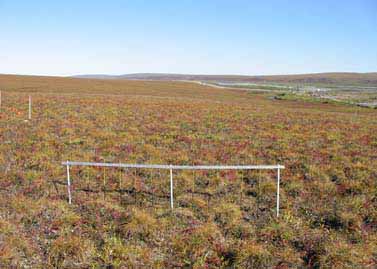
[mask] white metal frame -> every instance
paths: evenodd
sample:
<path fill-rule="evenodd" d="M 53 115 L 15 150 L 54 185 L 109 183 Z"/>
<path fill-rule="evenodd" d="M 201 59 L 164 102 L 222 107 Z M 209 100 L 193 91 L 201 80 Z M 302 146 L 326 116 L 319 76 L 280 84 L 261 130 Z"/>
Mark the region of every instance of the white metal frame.
<path fill-rule="evenodd" d="M 68 202 L 72 205 L 71 185 L 70 170 L 70 166 L 82 166 L 105 167 L 132 168 L 159 169 L 170 170 L 170 203 L 171 209 L 174 209 L 174 197 L 173 170 L 273 170 L 277 169 L 277 189 L 276 212 L 276 216 L 279 217 L 280 197 L 280 170 L 286 167 L 282 165 L 219 165 L 198 165 L 194 166 L 184 165 L 167 165 L 145 164 L 133 164 L 111 163 L 82 162 L 67 161 L 62 163 L 62 165 L 66 166 L 67 176 Z"/>

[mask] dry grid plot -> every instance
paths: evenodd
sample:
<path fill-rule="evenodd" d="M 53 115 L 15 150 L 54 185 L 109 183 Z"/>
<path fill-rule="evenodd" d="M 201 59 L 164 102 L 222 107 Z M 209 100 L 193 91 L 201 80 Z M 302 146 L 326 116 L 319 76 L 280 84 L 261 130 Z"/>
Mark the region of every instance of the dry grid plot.
<path fill-rule="evenodd" d="M 279 165 L 235 165 L 231 166 L 223 165 L 219 165 L 215 166 L 211 165 L 199 165 L 195 166 L 183 165 L 167 165 L 145 164 L 127 164 L 80 162 L 67 161 L 62 163 L 62 165 L 66 166 L 67 176 L 67 182 L 68 200 L 69 204 L 72 204 L 72 185 L 70 169 L 73 166 L 89 167 L 116 168 L 125 169 L 123 170 L 132 169 L 161 170 L 168 170 L 170 173 L 170 191 L 168 197 L 170 200 L 170 208 L 174 210 L 174 188 L 173 171 L 193 171 L 193 176 L 195 171 L 215 171 L 218 173 L 215 177 L 219 178 L 218 171 L 237 170 L 245 171 L 254 170 L 277 170 L 276 189 L 276 216 L 279 217 L 280 201 L 280 171 L 286 167 Z M 192 193 L 192 199 L 194 194 L 201 194 L 207 196 L 208 206 L 213 195 L 226 194 L 226 192 L 222 187 L 224 186 L 223 182 L 218 182 L 213 186 L 215 189 L 214 193 L 206 191 L 194 191 L 202 184 L 197 184 L 196 180 L 191 179 L 192 183 L 189 189 L 183 190 L 184 193 Z M 117 192 L 120 194 L 127 192 L 128 193 L 135 191 L 136 182 L 133 182 L 132 189 L 123 189 L 123 184 L 122 183 L 124 180 L 122 174 L 119 175 L 118 184 L 112 184 L 107 181 L 105 171 L 104 170 L 102 191 L 105 197 L 105 192 Z M 146 190 L 153 190 L 146 193 L 155 197 L 158 190 L 155 186 L 147 186 L 147 184 L 141 183 L 142 185 L 146 186 Z M 245 189 L 242 183 L 243 177 L 239 185 L 240 195 L 241 200 Z M 111 189 L 107 188 L 107 185 L 114 186 L 118 185 L 118 189 Z M 166 198 L 168 195 L 157 195 L 157 196 Z M 208 180 L 204 185 L 210 185 Z M 154 180 L 152 175 L 152 185 Z M 91 191 L 88 186 L 87 191 Z M 85 190 L 81 188 L 77 190 Z M 180 184 L 181 180 L 177 183 Z M 89 185 L 87 181 L 87 186 Z"/>

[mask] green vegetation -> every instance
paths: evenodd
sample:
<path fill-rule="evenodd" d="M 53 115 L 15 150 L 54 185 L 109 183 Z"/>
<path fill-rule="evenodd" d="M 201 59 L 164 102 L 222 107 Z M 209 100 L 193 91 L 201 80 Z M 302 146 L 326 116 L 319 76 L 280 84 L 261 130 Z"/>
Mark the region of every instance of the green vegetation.
<path fill-rule="evenodd" d="M 284 92 L 274 95 L 268 94 L 273 98 L 277 100 L 295 100 L 307 102 L 318 102 L 326 104 L 359 106 L 367 108 L 377 108 L 377 93 L 360 92 L 356 93 L 352 92 L 352 93 L 341 91 L 330 91 L 324 94 L 312 94 L 304 92 Z"/>
<path fill-rule="evenodd" d="M 304 100 L 284 100 L 268 99 L 265 94 L 250 94 L 246 91 L 217 89 L 191 83 L 169 82 L 115 81 L 38 77 L 0 76 L 0 86 L 3 96 L 0 119 L 0 265 L 4 268 L 278 268 L 373 268 L 377 260 L 377 111 L 335 103 L 308 102 Z M 65 168 L 60 163 L 66 160 L 139 163 L 204 164 L 284 164 L 287 168 L 282 172 L 281 193 L 281 218 L 275 218 L 276 173 L 266 171 L 189 171 L 175 172 L 175 211 L 169 209 L 169 174 L 165 171 L 107 169 L 72 167 L 73 205 L 67 203 Z M 27 121 L 27 96 L 31 92 L 33 99 L 32 121 Z"/>

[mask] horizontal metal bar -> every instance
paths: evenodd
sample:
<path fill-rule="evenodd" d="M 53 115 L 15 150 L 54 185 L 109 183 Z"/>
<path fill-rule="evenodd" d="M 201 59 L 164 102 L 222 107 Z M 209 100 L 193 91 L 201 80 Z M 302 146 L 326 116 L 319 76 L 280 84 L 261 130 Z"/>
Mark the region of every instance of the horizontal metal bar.
<path fill-rule="evenodd" d="M 86 166 L 109 167 L 133 168 L 159 169 L 163 169 L 184 170 L 257 170 L 262 169 L 266 170 L 271 169 L 283 169 L 286 167 L 282 165 L 196 165 L 192 166 L 186 165 L 167 165 L 145 164 L 133 164 L 111 163 L 107 163 L 85 162 L 78 162 L 68 161 L 66 162 L 62 162 L 62 165 L 71 166 Z"/>

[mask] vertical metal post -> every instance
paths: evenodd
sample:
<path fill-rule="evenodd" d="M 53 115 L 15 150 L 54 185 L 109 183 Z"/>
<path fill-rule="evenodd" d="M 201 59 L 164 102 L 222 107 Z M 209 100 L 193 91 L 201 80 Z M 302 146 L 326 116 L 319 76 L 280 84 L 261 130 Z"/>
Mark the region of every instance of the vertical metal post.
<path fill-rule="evenodd" d="M 29 108 L 28 119 L 31 120 L 31 116 L 32 102 L 30 94 L 29 97 Z"/>
<path fill-rule="evenodd" d="M 106 200 L 106 194 L 105 190 L 106 182 L 106 167 L 104 167 L 103 170 L 104 171 L 103 174 L 104 172 L 103 177 L 103 199 Z"/>
<path fill-rule="evenodd" d="M 170 204 L 172 211 L 174 207 L 173 189 L 173 171 L 171 167 L 170 169 Z"/>
<path fill-rule="evenodd" d="M 69 166 L 68 164 L 68 160 L 67 163 L 67 167 L 66 165 L 67 173 L 67 180 L 68 196 L 68 201 L 70 205 L 72 203 L 71 190 L 70 174 Z"/>
<path fill-rule="evenodd" d="M 1 110 L 2 100 L 2 92 L 0 90 L 0 108 Z"/>
<path fill-rule="evenodd" d="M 120 168 L 120 172 L 119 185 L 119 202 L 123 201 L 122 200 L 122 172 L 123 170 L 124 169 Z"/>
<path fill-rule="evenodd" d="M 278 165 L 277 172 L 277 196 L 276 207 L 276 211 L 277 217 L 279 217 L 279 213 L 280 197 L 280 165 Z"/>

